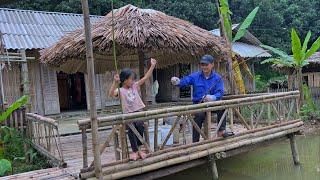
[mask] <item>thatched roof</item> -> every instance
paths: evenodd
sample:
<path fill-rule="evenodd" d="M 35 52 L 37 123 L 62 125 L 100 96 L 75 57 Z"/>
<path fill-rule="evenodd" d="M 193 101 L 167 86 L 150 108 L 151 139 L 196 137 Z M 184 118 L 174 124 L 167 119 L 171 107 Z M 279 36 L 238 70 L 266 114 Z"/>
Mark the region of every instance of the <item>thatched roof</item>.
<path fill-rule="evenodd" d="M 198 57 L 206 53 L 219 56 L 226 52 L 224 42 L 221 37 L 214 36 L 208 31 L 194 25 L 186 21 L 170 16 L 158 11 L 150 9 L 141 9 L 131 5 L 127 5 L 114 11 L 115 33 L 115 38 L 117 46 L 117 56 L 120 67 L 130 67 L 137 66 L 138 58 L 138 50 L 142 51 L 149 57 L 154 57 L 158 59 L 158 67 L 164 67 L 170 65 L 181 63 L 191 63 L 198 59 Z M 66 72 L 86 72 L 86 62 L 83 60 L 85 56 L 85 38 L 83 29 L 78 29 L 59 40 L 56 44 L 51 47 L 41 51 L 41 62 L 48 64 Z M 114 70 L 112 55 L 112 14 L 109 13 L 99 21 L 92 24 L 92 36 L 95 62 L 95 69 L 97 73 L 101 73 L 107 70 Z"/>

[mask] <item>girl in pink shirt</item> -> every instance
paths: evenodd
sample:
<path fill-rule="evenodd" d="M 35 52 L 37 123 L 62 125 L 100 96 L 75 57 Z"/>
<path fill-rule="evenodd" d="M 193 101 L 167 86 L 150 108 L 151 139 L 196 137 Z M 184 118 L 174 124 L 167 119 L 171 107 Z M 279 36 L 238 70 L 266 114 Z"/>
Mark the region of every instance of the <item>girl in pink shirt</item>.
<path fill-rule="evenodd" d="M 114 81 L 109 91 L 109 96 L 114 97 L 118 97 L 119 93 L 117 87 L 120 82 L 120 95 L 122 106 L 123 113 L 130 113 L 134 112 L 141 111 L 145 106 L 140 96 L 139 90 L 140 86 L 146 82 L 150 78 L 155 67 L 157 62 L 156 60 L 151 58 L 151 65 L 144 77 L 139 80 L 135 82 L 135 73 L 130 69 L 123 69 L 119 75 L 114 75 Z M 142 144 L 138 138 L 131 129 L 127 127 L 128 131 L 128 135 L 132 150 L 133 151 L 130 155 L 130 159 L 136 160 L 140 157 L 142 159 L 146 158 L 146 154 L 142 151 L 138 149 Z M 133 123 L 134 127 L 138 130 L 139 134 L 143 137 L 144 127 L 144 121 L 137 121 Z"/>

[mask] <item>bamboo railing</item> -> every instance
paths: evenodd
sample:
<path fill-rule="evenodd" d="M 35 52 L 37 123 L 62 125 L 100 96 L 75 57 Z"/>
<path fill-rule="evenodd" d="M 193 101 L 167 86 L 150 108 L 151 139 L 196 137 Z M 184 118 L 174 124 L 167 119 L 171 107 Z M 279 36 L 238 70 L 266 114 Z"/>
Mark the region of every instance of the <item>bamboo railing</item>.
<path fill-rule="evenodd" d="M 64 161 L 61 145 L 59 132 L 58 129 L 58 124 L 56 120 L 31 113 L 27 113 L 26 115 L 27 123 L 27 134 L 29 138 L 31 141 L 33 147 L 39 152 L 46 157 L 49 158 L 52 164 L 62 167 L 66 167 L 66 163 Z"/>
<path fill-rule="evenodd" d="M 303 123 L 299 120 L 297 102 L 298 104 L 299 91 L 289 91 L 291 92 L 267 93 L 255 95 L 243 95 L 233 96 L 220 101 L 211 102 L 199 104 L 171 107 L 164 109 L 151 110 L 127 114 L 112 115 L 98 118 L 98 124 L 100 128 L 104 128 L 108 126 L 112 128 L 103 144 L 100 145 L 100 154 L 104 153 L 109 146 L 113 143 L 116 160 L 102 165 L 102 171 L 106 179 L 122 178 L 158 169 L 163 167 L 172 165 L 215 154 L 220 154 L 225 151 L 238 147 L 247 145 L 286 135 L 287 134 L 297 132 Z M 149 152 L 148 158 L 142 161 L 129 162 L 128 157 L 129 150 L 127 140 L 126 131 L 126 127 L 131 129 L 137 136 L 145 148 Z M 88 163 L 87 131 L 90 131 L 90 119 L 78 120 L 78 126 L 82 133 L 83 159 L 83 168 L 80 174 L 81 178 L 89 178 L 94 176 L 94 171 L 93 162 Z M 227 117 L 228 125 L 232 130 L 234 127 L 234 123 L 241 123 L 246 130 L 237 134 L 232 138 L 228 139 L 218 138 L 217 133 L 224 117 Z M 154 131 L 153 146 L 137 132 L 136 128 L 131 123 L 136 121 L 143 121 L 153 127 Z M 162 140 L 158 143 L 158 130 L 162 123 L 169 117 L 173 119 L 172 127 Z M 206 118 L 202 129 L 193 121 L 193 114 L 202 112 L 206 112 Z M 199 142 L 193 143 L 187 138 L 190 133 L 188 126 L 193 128 L 198 131 L 202 140 Z M 214 118 L 212 111 L 223 110 L 222 118 L 217 119 L 218 125 L 214 127 L 212 121 Z M 170 145 L 167 145 L 168 140 L 176 131 L 178 128 L 178 141 Z"/>

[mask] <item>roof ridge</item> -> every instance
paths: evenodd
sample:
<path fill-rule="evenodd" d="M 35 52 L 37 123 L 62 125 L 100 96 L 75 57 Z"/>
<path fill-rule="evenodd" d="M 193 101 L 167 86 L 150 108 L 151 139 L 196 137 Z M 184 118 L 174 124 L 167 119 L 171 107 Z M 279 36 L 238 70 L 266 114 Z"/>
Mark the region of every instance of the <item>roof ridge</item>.
<path fill-rule="evenodd" d="M 45 14 L 53 14 L 70 15 L 83 16 L 83 14 L 74 13 L 60 12 L 47 11 L 31 10 L 20 9 L 4 8 L 0 8 L 0 12 L 1 10 L 14 11 L 30 12 L 33 12 Z M 89 15 L 92 17 L 103 17 L 105 16 L 95 15 Z"/>

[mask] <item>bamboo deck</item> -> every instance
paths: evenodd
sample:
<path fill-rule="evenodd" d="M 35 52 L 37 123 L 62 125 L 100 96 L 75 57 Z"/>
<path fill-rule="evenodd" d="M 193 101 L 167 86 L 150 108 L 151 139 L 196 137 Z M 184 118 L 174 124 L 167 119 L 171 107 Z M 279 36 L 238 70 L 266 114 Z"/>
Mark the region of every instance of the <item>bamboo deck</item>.
<path fill-rule="evenodd" d="M 67 164 L 67 168 L 61 169 L 56 167 L 52 168 L 39 170 L 5 177 L 2 179 L 60 179 L 75 179 L 79 178 L 79 173 L 82 166 L 82 153 L 81 134 L 75 135 L 65 136 L 61 137 L 61 141 L 63 153 Z M 227 152 L 226 149 L 227 146 L 231 146 L 235 149 L 240 148 L 241 141 L 236 141 L 236 145 L 231 143 L 238 138 L 240 140 L 241 138 L 237 135 L 234 137 L 225 139 L 220 141 L 226 141 L 218 144 L 224 144 L 225 148 L 220 148 L 222 152 Z M 115 161 L 113 147 L 108 147 L 106 151 L 102 155 L 102 163 L 107 164 Z M 260 138 L 261 142 L 270 140 L 271 139 L 279 137 L 267 135 L 261 136 L 255 136 L 256 132 L 252 132 L 245 141 L 247 142 L 254 141 Z M 92 162 L 93 158 L 91 142 L 91 133 L 87 133 L 88 137 L 88 162 Z M 241 134 L 246 132 L 243 131 L 246 131 L 244 127 L 240 125 L 236 125 L 235 132 L 237 134 Z M 107 134 L 106 131 L 99 131 L 100 142 L 106 139 Z M 293 131 L 298 131 L 298 127 L 291 132 L 287 133 L 293 133 Z M 282 137 L 286 135 L 286 133 L 278 135 Z M 191 141 L 189 133 L 187 140 Z M 132 161 L 126 164 L 134 164 Z M 110 178 L 116 178 L 116 176 Z M 211 130 L 214 131 L 214 128 Z"/>

